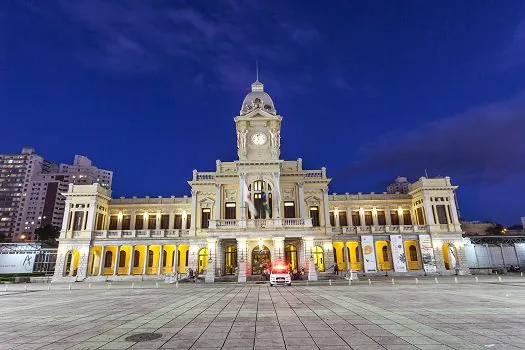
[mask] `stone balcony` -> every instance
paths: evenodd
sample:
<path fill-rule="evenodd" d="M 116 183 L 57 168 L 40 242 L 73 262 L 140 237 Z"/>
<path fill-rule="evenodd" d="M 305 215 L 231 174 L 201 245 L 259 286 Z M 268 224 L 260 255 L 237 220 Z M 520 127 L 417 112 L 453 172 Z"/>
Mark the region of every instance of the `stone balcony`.
<path fill-rule="evenodd" d="M 95 239 L 113 239 L 120 238 L 124 239 L 129 238 L 170 238 L 189 237 L 190 233 L 190 230 L 174 229 L 169 230 L 108 230 L 94 231 L 92 237 Z M 73 232 L 73 237 L 75 237 L 75 232 Z"/>
<path fill-rule="evenodd" d="M 209 230 L 234 230 L 245 229 L 249 230 L 256 229 L 295 229 L 312 228 L 312 222 L 311 218 L 282 218 L 278 219 L 248 219 L 244 220 L 232 219 L 209 220 Z"/>
<path fill-rule="evenodd" d="M 458 228 L 457 225 L 449 224 L 439 224 L 437 225 L 400 225 L 368 226 L 355 226 L 333 227 L 330 228 L 332 233 L 337 234 L 399 234 L 422 233 L 445 232 L 458 232 Z"/>

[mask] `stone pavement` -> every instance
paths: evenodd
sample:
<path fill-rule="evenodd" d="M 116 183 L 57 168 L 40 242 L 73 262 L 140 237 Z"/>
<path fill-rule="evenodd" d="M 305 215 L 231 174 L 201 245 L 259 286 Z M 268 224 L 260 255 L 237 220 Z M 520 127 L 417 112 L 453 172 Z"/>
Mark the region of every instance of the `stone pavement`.
<path fill-rule="evenodd" d="M 21 285 L 10 285 L 6 293 L 0 284 L 0 349 L 285 349 L 424 349 L 525 349 L 525 278 L 504 276 L 501 283 L 494 277 L 480 278 L 479 283 L 473 283 L 473 276 L 464 276 L 456 284 L 449 279 L 435 284 L 433 278 L 421 278 L 417 286 L 413 279 L 398 279 L 393 285 L 390 278 L 374 282 L 369 286 L 366 280 L 351 284 L 339 284 L 295 285 L 291 287 L 274 287 L 258 284 L 237 285 L 225 284 L 204 285 L 192 284 L 168 285 L 151 283 L 137 284 L 132 290 L 130 282 L 110 285 L 79 283 L 71 285 L 52 285 L 50 292 L 47 285 L 28 285 L 28 291 Z M 158 338 L 147 341 L 130 341 L 128 337 L 142 333 L 149 334 L 154 333 Z"/>

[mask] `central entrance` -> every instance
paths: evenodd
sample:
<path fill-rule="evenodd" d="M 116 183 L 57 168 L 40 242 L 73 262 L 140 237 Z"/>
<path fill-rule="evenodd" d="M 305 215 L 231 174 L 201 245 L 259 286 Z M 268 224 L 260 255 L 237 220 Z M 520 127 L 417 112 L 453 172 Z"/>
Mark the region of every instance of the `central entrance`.
<path fill-rule="evenodd" d="M 237 267 L 237 247 L 233 245 L 231 245 L 226 248 L 225 253 L 225 274 L 228 275 L 234 275 Z"/>
<path fill-rule="evenodd" d="M 271 263 L 271 256 L 269 248 L 263 245 L 264 246 L 257 246 L 253 249 L 252 254 L 252 275 L 261 275 L 266 267 L 270 267 Z"/>

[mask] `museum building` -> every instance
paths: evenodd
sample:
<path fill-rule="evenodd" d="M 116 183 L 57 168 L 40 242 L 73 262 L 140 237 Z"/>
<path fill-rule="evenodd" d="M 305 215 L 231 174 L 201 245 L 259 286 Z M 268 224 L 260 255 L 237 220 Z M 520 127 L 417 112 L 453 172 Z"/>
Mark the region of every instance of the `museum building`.
<path fill-rule="evenodd" d="M 282 260 L 293 270 L 303 271 L 310 280 L 325 278 L 333 273 L 334 264 L 347 276 L 451 274 L 469 274 L 456 205 L 455 191 L 457 186 L 452 185 L 449 177 L 433 178 L 422 177 L 409 185 L 407 193 L 329 194 L 330 181 L 325 168 L 310 170 L 303 169 L 302 159 L 280 160 L 281 116 L 277 114 L 274 103 L 257 79 L 243 101 L 239 115 L 234 118 L 237 136 L 238 161 L 216 161 L 215 170 L 206 172 L 194 170 L 188 183 L 191 188 L 191 195 L 180 197 L 111 198 L 111 191 L 99 184 L 85 185 L 69 184 L 55 270 L 53 281 L 160 280 L 185 277 L 190 269 L 203 276 L 208 283 L 218 280 L 243 281 L 254 279 L 275 261 Z"/>

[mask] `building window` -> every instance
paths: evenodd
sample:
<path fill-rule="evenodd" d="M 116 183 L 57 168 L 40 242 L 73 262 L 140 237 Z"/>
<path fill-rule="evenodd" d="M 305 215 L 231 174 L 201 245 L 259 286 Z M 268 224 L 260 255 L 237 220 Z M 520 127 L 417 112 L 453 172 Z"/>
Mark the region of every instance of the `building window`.
<path fill-rule="evenodd" d="M 372 226 L 373 224 L 372 211 L 365 211 L 365 226 Z"/>
<path fill-rule="evenodd" d="M 354 226 L 361 226 L 361 221 L 359 213 L 359 211 L 352 211 L 352 221 Z"/>
<path fill-rule="evenodd" d="M 149 215 L 148 218 L 148 229 L 150 230 L 154 230 L 156 229 L 156 225 L 157 219 L 156 215 Z"/>
<path fill-rule="evenodd" d="M 340 211 L 339 213 L 339 217 L 340 227 L 341 225 L 343 227 L 348 226 L 347 215 L 346 211 Z"/>
<path fill-rule="evenodd" d="M 410 210 L 405 210 L 404 209 L 403 214 L 404 225 L 412 225 L 412 221 L 411 214 Z"/>
<path fill-rule="evenodd" d="M 135 224 L 135 229 L 138 230 L 142 230 L 144 226 L 144 220 L 143 215 L 136 215 Z"/>
<path fill-rule="evenodd" d="M 134 253 L 134 266 L 132 267 L 139 267 L 140 257 L 140 252 L 139 250 L 135 250 Z"/>
<path fill-rule="evenodd" d="M 234 202 L 226 202 L 225 205 L 225 219 L 236 219 L 236 203 Z"/>
<path fill-rule="evenodd" d="M 386 220 L 385 211 L 381 210 L 379 211 L 377 211 L 377 217 L 378 225 L 381 226 L 385 226 L 386 224 Z"/>
<path fill-rule="evenodd" d="M 310 209 L 310 216 L 312 220 L 312 224 L 314 227 L 318 227 L 320 226 L 319 213 L 319 207 L 317 206 L 311 206 Z"/>
<path fill-rule="evenodd" d="M 96 226 L 96 230 L 103 230 L 103 226 L 104 216 L 103 214 L 97 213 Z"/>
<path fill-rule="evenodd" d="M 439 224 L 448 224 L 445 205 L 436 205 L 436 209 L 438 218 L 439 220 Z"/>
<path fill-rule="evenodd" d="M 169 229 L 169 215 L 167 214 L 165 214 L 161 216 L 161 229 Z"/>
<path fill-rule="evenodd" d="M 125 215 L 123 216 L 122 225 L 122 230 L 129 230 L 131 226 L 131 216 L 129 215 Z"/>
<path fill-rule="evenodd" d="M 410 245 L 409 250 L 409 254 L 411 262 L 412 261 L 418 261 L 417 250 L 415 246 L 414 245 Z"/>
<path fill-rule="evenodd" d="M 119 267 L 125 267 L 126 261 L 126 252 L 124 251 L 120 251 L 119 254 Z"/>
<path fill-rule="evenodd" d="M 201 228 L 208 228 L 209 226 L 209 222 L 211 213 L 211 209 L 207 208 L 203 208 L 202 210 L 201 221 Z"/>
<path fill-rule="evenodd" d="M 419 225 L 424 225 L 425 223 L 424 217 L 423 208 L 420 207 L 416 210 L 418 222 Z"/>
<path fill-rule="evenodd" d="M 186 227 L 186 229 L 191 229 L 191 214 L 187 214 Z"/>
<path fill-rule="evenodd" d="M 284 217 L 287 218 L 295 218 L 295 205 L 293 201 L 285 201 L 284 204 Z"/>
<path fill-rule="evenodd" d="M 174 225 L 174 229 L 182 229 L 182 215 L 180 214 L 176 214 L 175 216 Z"/>
<path fill-rule="evenodd" d="M 165 250 L 163 250 L 163 262 L 162 266 L 165 267 L 167 266 L 167 260 L 166 262 L 167 258 L 166 260 L 167 256 L 167 251 Z"/>
<path fill-rule="evenodd" d="M 78 231 L 82 229 L 82 223 L 84 215 L 84 212 L 80 211 L 76 211 L 74 214 L 73 230 L 76 231 Z"/>
<path fill-rule="evenodd" d="M 118 216 L 116 215 L 111 215 L 110 217 L 109 230 L 117 230 L 118 220 Z"/>
<path fill-rule="evenodd" d="M 152 250 L 148 250 L 148 261 L 147 266 L 149 267 L 153 267 L 153 260 L 154 254 Z"/>
<path fill-rule="evenodd" d="M 333 226 L 335 226 L 335 216 L 334 211 L 330 211 L 329 214 L 330 225 Z"/>
<path fill-rule="evenodd" d="M 105 253 L 105 257 L 104 266 L 106 268 L 110 268 L 112 264 L 112 251 L 108 251 Z"/>
<path fill-rule="evenodd" d="M 399 225 L 399 218 L 397 210 L 392 210 L 390 214 L 391 220 L 391 225 Z"/>

